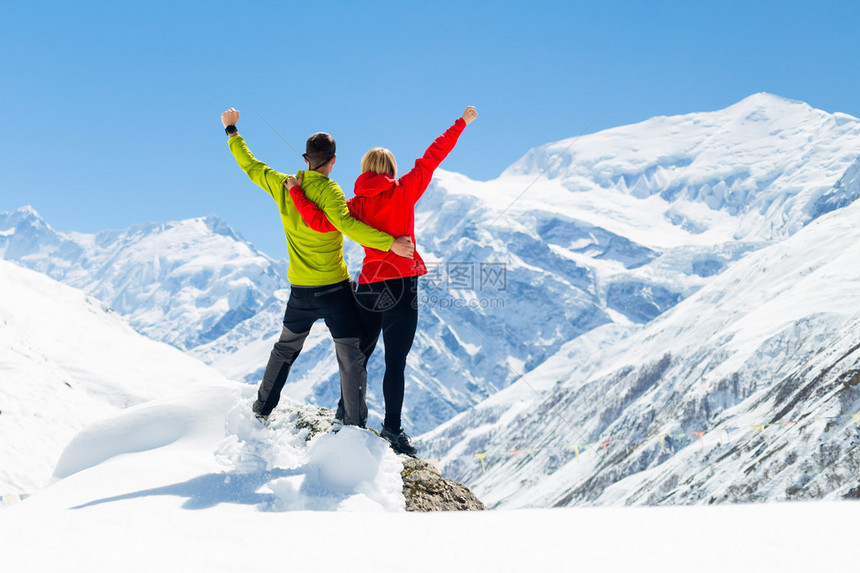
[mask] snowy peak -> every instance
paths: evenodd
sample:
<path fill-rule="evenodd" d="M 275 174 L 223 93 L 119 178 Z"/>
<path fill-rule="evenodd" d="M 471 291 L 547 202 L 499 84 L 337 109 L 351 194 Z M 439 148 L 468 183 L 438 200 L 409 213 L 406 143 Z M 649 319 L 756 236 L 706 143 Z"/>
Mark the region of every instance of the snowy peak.
<path fill-rule="evenodd" d="M 9 259 L 91 293 L 127 317 L 141 333 L 185 349 L 207 343 L 223 335 L 270 303 L 274 293 L 287 285 L 276 263 L 241 238 L 225 221 L 214 215 L 174 222 L 140 224 L 121 231 L 106 231 L 93 235 L 55 232 L 30 206 L 11 213 L 0 213 L 0 256 Z"/>
<path fill-rule="evenodd" d="M 30 206 L 24 206 L 10 213 L 0 213 L 0 258 L 11 259 L 18 259 L 38 253 L 47 248 L 57 248 L 63 241 L 62 237 Z"/>
<path fill-rule="evenodd" d="M 720 111 L 656 117 L 643 122 L 549 144 L 533 149 L 504 172 L 502 177 L 541 175 L 550 180 L 556 180 L 567 190 L 577 192 L 604 190 L 623 193 L 643 200 L 657 195 L 670 206 L 692 202 L 706 205 L 709 209 L 740 217 L 740 235 L 781 236 L 793 233 L 822 212 L 814 206 L 821 196 L 832 192 L 833 187 L 860 156 L 860 120 L 844 114 L 830 114 L 803 103 L 760 92 Z M 844 204 L 857 197 L 857 189 L 844 191 L 837 202 Z"/>
<path fill-rule="evenodd" d="M 814 108 L 805 102 L 794 100 L 766 92 L 757 92 L 722 110 L 730 115 L 751 117 L 755 115 L 759 117 L 783 117 L 794 114 L 805 115 L 812 113 L 830 115 L 825 112 Z"/>
<path fill-rule="evenodd" d="M 240 242 L 244 242 L 240 235 L 224 220 L 216 215 L 207 215 L 209 216 L 176 221 L 137 224 L 123 231 L 106 231 L 98 234 L 99 242 L 105 243 L 119 237 L 132 238 L 148 237 L 168 233 L 180 235 L 182 237 L 216 235 L 230 238 Z"/>
<path fill-rule="evenodd" d="M 33 207 L 29 205 L 25 205 L 10 213 L 3 213 L 1 214 L 7 216 L 14 221 L 31 220 L 40 222 L 42 225 L 47 226 L 47 224 Z"/>
<path fill-rule="evenodd" d="M 200 247 L 196 243 L 202 238 L 214 236 L 225 237 L 241 243 L 246 243 L 241 237 L 226 221 L 215 215 L 178 221 L 147 223 L 134 225 L 124 230 L 102 231 L 95 236 L 95 242 L 101 246 L 109 246 L 121 240 L 131 244 L 140 240 L 152 241 L 153 237 L 160 236 L 169 241 L 175 241 L 180 247 Z"/>

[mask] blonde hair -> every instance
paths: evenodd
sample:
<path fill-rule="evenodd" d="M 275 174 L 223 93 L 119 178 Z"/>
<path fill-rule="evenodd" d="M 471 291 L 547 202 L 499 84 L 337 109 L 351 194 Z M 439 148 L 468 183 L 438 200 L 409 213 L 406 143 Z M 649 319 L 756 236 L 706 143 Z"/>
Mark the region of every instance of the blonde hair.
<path fill-rule="evenodd" d="M 397 167 L 395 159 L 391 151 L 385 148 L 380 147 L 376 147 L 371 149 L 363 156 L 361 164 L 361 170 L 362 174 L 370 171 L 376 173 L 389 175 L 393 178 L 397 178 Z"/>

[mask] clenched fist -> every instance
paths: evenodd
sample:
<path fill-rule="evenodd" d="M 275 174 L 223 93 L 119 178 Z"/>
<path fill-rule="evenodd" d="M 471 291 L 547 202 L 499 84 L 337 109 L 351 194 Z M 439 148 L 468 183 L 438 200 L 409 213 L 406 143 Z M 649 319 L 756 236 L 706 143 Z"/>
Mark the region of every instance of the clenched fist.
<path fill-rule="evenodd" d="M 231 108 L 221 114 L 222 123 L 225 128 L 230 125 L 236 125 L 240 118 L 240 112 L 231 107 Z"/>
<path fill-rule="evenodd" d="M 462 118 L 467 125 L 476 119 L 477 115 L 476 107 L 472 106 L 467 106 L 463 114 Z"/>

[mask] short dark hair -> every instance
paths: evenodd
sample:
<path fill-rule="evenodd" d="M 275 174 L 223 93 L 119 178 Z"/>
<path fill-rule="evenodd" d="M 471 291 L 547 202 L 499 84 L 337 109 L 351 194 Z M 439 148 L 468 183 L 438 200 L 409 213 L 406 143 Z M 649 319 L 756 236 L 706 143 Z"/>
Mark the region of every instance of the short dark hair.
<path fill-rule="evenodd" d="M 325 164 L 334 157 L 336 150 L 336 144 L 334 139 L 330 134 L 323 132 L 319 132 L 312 135 L 307 139 L 306 146 L 306 153 L 302 156 L 308 161 L 310 169 L 317 169 Z"/>

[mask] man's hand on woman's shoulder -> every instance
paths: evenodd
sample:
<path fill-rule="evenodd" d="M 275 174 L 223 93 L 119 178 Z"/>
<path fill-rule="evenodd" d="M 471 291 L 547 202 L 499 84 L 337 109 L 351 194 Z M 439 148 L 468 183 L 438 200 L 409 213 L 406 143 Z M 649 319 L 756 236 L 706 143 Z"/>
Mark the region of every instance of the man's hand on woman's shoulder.
<path fill-rule="evenodd" d="M 288 191 L 294 187 L 301 187 L 303 179 L 303 173 L 301 172 L 296 176 L 288 176 L 284 183 L 284 185 Z"/>

